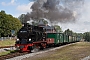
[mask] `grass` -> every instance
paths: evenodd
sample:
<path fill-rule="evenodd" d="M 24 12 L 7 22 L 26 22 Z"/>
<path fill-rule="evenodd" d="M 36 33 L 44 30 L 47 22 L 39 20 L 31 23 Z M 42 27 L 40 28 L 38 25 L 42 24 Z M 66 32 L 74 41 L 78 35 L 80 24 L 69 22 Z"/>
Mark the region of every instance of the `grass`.
<path fill-rule="evenodd" d="M 80 43 L 73 44 L 69 46 L 61 48 L 62 49 L 56 49 L 58 50 L 48 52 L 46 53 L 39 54 L 35 56 L 29 58 L 29 59 L 24 59 L 26 60 L 30 60 L 30 59 L 33 60 L 81 60 L 81 59 L 90 55 L 90 42 L 78 42 Z M 9 40 L 9 42 L 8 41 L 7 39 L 7 42 L 6 41 L 0 41 L 0 46 L 1 46 L 1 42 L 5 42 L 2 44 L 2 46 L 9 45 L 13 45 L 15 43 L 11 44 L 11 41 L 13 40 Z M 9 54 L 10 53 L 14 51 L 8 51 L 6 52 L 0 52 L 0 56 L 3 55 Z M 8 45 L 7 43 L 8 43 L 9 43 Z"/>
<path fill-rule="evenodd" d="M 12 53 L 17 52 L 14 50 L 10 50 L 5 52 L 0 52 L 0 56 L 6 55 Z"/>
<path fill-rule="evenodd" d="M 5 52 L 0 52 L 0 56 L 9 54 L 11 52 L 9 51 Z"/>
<path fill-rule="evenodd" d="M 5 46 L 14 46 L 15 44 L 15 40 L 2 40 L 4 41 L 0 41 L 0 47 Z"/>
<path fill-rule="evenodd" d="M 80 60 L 85 57 L 90 55 L 90 42 L 78 42 L 80 43 L 73 44 L 69 46 L 65 47 L 62 48 L 54 51 L 46 52 L 48 53 L 43 53 L 43 54 L 32 57 L 30 58 L 33 60 Z M 28 60 L 28 59 L 27 58 L 27 60 Z"/>
<path fill-rule="evenodd" d="M 15 40 L 2 40 L 4 41 L 0 41 L 0 47 L 9 46 L 14 46 L 15 44 Z M 9 50 L 11 51 L 0 52 L 0 56 L 5 55 L 6 55 L 13 52 L 14 51 Z"/>

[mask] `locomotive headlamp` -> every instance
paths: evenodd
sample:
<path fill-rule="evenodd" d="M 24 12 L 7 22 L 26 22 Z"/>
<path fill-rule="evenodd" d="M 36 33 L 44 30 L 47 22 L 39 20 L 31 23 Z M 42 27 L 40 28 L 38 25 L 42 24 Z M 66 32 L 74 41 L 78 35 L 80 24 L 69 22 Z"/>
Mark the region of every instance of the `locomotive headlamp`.
<path fill-rule="evenodd" d="M 19 41 L 19 39 L 16 40 Z"/>
<path fill-rule="evenodd" d="M 28 40 L 31 41 L 31 39 Z"/>

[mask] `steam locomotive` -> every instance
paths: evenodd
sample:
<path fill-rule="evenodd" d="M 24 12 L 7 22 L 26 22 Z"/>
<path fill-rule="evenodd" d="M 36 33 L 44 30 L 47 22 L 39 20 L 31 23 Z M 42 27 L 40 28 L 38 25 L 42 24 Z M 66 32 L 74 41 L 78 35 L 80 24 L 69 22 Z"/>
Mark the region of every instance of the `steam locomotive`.
<path fill-rule="evenodd" d="M 57 33 L 54 27 L 52 26 L 47 26 L 49 25 L 45 26 L 47 25 L 41 26 L 37 26 L 26 24 L 24 24 L 24 25 L 19 31 L 17 34 L 17 39 L 15 45 L 20 51 L 24 52 L 25 51 L 29 51 L 29 52 L 35 48 L 39 49 L 43 49 L 47 47 L 52 46 L 58 45 L 66 43 L 76 42 L 80 40 L 80 38 L 73 36 L 66 35 L 62 33 Z"/>

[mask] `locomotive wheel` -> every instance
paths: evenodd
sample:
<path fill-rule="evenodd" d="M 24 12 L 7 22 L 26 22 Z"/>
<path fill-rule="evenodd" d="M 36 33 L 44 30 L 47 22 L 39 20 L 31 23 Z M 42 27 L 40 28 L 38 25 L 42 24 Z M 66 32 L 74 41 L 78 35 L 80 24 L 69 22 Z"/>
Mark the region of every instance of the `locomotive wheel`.
<path fill-rule="evenodd" d="M 31 51 L 32 49 L 33 51 L 33 47 L 32 46 L 28 46 L 28 49 L 30 53 Z"/>
<path fill-rule="evenodd" d="M 43 50 L 45 48 L 41 46 L 40 45 L 40 50 Z"/>
<path fill-rule="evenodd" d="M 21 50 L 20 48 L 19 53 L 23 53 L 22 48 Z"/>
<path fill-rule="evenodd" d="M 42 49 L 46 48 L 47 44 L 45 43 L 41 43 L 40 48 L 40 50 L 44 50 Z"/>

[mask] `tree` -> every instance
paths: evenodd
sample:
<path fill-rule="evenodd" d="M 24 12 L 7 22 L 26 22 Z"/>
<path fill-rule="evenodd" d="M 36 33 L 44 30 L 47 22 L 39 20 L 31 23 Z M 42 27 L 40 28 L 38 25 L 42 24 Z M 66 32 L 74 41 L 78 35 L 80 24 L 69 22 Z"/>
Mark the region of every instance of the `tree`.
<path fill-rule="evenodd" d="M 20 21 L 16 18 L 11 15 L 6 14 L 5 11 L 1 11 L 0 14 L 0 36 L 4 37 L 5 36 L 11 36 L 11 30 L 14 30 L 16 33 L 21 27 L 22 26 Z"/>
<path fill-rule="evenodd" d="M 67 35 L 73 35 L 73 31 L 69 29 L 68 29 L 63 32 Z"/>
<path fill-rule="evenodd" d="M 30 13 L 27 12 L 27 14 L 21 14 L 18 18 L 21 22 L 22 23 L 28 23 L 26 22 L 30 20 Z"/>
<path fill-rule="evenodd" d="M 24 23 L 25 19 L 25 14 L 21 14 L 18 18 L 21 22 L 22 23 Z"/>
<path fill-rule="evenodd" d="M 55 28 L 57 32 L 60 32 L 58 33 L 62 32 L 62 30 L 60 26 L 56 25 L 54 25 Z"/>
<path fill-rule="evenodd" d="M 83 34 L 83 38 L 86 39 L 84 40 L 90 42 L 90 32 L 86 32 Z"/>

